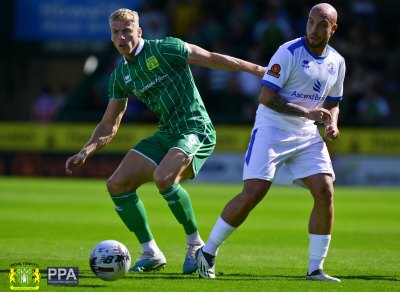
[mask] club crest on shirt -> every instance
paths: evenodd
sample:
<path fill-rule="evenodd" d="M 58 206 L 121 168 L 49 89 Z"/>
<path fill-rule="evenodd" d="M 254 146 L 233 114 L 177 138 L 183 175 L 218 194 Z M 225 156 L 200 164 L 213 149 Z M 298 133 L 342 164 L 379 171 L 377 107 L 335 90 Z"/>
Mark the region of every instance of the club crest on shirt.
<path fill-rule="evenodd" d="M 329 74 L 334 75 L 336 73 L 336 69 L 334 63 L 330 62 L 332 63 L 329 63 L 327 67 L 328 69 Z"/>
<path fill-rule="evenodd" d="M 152 70 L 158 67 L 159 65 L 157 58 L 154 56 L 151 57 L 146 60 L 146 65 L 149 70 Z"/>
<path fill-rule="evenodd" d="M 281 66 L 279 64 L 276 64 L 272 65 L 270 69 L 267 72 L 267 74 L 276 78 L 279 78 L 280 76 Z"/>

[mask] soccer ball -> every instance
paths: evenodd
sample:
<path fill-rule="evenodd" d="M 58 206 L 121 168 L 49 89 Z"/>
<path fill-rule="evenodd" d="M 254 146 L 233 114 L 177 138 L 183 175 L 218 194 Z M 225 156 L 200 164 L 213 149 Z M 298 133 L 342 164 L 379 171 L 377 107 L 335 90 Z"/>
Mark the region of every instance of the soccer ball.
<path fill-rule="evenodd" d="M 93 249 L 90 255 L 89 260 L 90 267 L 94 274 L 101 279 L 107 281 L 113 281 L 121 278 L 125 276 L 128 271 L 130 267 L 131 262 L 131 258 L 128 250 L 125 245 L 115 240 L 106 240 L 97 244 Z"/>

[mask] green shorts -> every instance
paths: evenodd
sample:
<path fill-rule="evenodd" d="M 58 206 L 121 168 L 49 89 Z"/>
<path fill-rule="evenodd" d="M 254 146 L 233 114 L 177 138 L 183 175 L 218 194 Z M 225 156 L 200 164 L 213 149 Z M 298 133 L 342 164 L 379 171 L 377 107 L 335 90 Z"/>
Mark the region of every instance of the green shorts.
<path fill-rule="evenodd" d="M 194 176 L 196 176 L 207 159 L 212 153 L 216 144 L 216 133 L 212 124 L 207 125 L 204 133 L 200 134 L 196 131 L 183 133 L 184 134 L 168 134 L 157 131 L 154 135 L 142 140 L 136 145 L 132 149 L 149 159 L 156 165 L 158 165 L 168 152 L 170 149 L 175 148 L 180 150 L 189 157 L 193 157 L 192 164 Z"/>

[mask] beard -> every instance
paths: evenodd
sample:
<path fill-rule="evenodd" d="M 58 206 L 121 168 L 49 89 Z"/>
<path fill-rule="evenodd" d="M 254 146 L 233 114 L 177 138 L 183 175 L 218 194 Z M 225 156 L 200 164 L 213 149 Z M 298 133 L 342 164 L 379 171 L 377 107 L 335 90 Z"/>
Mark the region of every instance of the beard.
<path fill-rule="evenodd" d="M 310 40 L 310 36 L 308 34 L 306 37 L 307 45 L 308 43 L 309 47 L 317 49 L 318 48 L 323 48 L 327 45 L 327 41 L 316 36 L 312 36 L 315 38 L 311 39 Z"/>

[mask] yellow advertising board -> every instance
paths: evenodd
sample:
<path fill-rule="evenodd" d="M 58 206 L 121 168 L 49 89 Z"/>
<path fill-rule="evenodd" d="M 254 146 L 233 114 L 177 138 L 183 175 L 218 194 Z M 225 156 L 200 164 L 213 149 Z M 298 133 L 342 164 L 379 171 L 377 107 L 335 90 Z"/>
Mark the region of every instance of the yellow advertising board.
<path fill-rule="evenodd" d="M 0 151 L 16 152 L 23 151 L 36 152 L 53 152 L 72 153 L 80 150 L 83 145 L 87 143 L 96 125 L 97 124 L 62 124 L 8 123 L 2 122 L 0 125 Z M 390 155 L 400 155 L 400 129 L 369 129 L 341 128 L 340 140 L 327 142 L 328 147 L 333 154 L 353 154 Z M 154 133 L 157 129 L 157 125 L 131 124 L 123 124 L 111 143 L 101 150 L 104 153 L 125 153 L 141 139 Z M 250 138 L 251 126 L 222 126 L 216 126 L 217 134 L 217 141 L 216 152 L 245 152 Z"/>
<path fill-rule="evenodd" d="M 335 141 L 327 141 L 328 148 L 330 149 L 333 154 L 355 154 L 378 155 L 400 155 L 400 129 L 369 128 L 342 128 L 340 131 L 340 138 Z"/>

